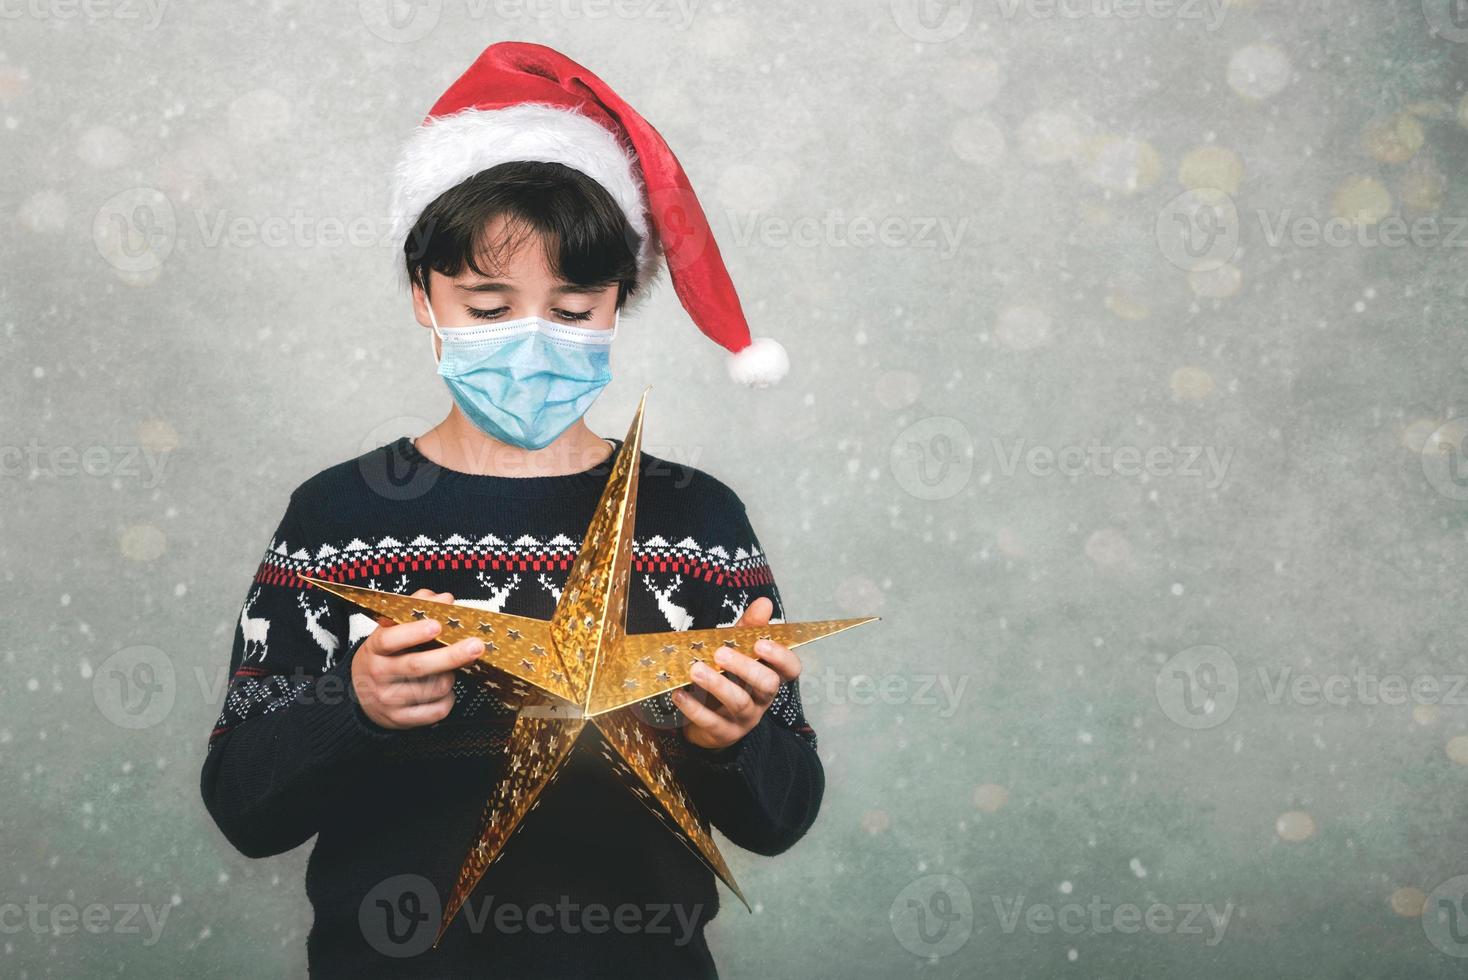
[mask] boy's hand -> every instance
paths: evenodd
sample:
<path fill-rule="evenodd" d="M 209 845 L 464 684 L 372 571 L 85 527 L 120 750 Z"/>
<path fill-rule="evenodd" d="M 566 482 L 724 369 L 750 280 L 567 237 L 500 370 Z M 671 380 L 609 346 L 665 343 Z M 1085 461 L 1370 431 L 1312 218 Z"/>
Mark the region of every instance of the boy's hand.
<path fill-rule="evenodd" d="M 381 728 L 400 730 L 433 724 L 445 718 L 454 705 L 453 684 L 455 670 L 474 661 L 483 651 L 483 641 L 472 637 L 447 646 L 438 645 L 418 650 L 439 634 L 442 625 L 432 618 L 397 625 L 385 617 L 378 617 L 379 626 L 358 648 L 351 666 L 352 683 L 363 713 Z M 412 597 L 452 603 L 453 595 L 420 588 Z"/>
<path fill-rule="evenodd" d="M 800 659 L 789 648 L 769 640 L 759 640 L 755 646 L 756 659 L 726 647 L 719 648 L 714 655 L 715 660 L 727 673 L 723 674 L 701 663 L 692 668 L 693 683 L 708 693 L 702 700 L 686 689 L 679 689 L 673 693 L 673 701 L 688 720 L 683 730 L 685 738 L 695 745 L 715 751 L 734 744 L 757 725 L 774 699 L 782 682 L 796 681 L 801 671 Z M 768 625 L 773 612 L 773 602 L 761 596 L 747 607 L 735 625 L 743 627 Z"/>

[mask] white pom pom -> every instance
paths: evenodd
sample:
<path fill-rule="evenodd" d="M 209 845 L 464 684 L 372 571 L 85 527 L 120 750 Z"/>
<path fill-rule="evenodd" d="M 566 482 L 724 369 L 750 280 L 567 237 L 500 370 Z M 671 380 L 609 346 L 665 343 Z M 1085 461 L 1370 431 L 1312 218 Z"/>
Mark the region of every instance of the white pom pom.
<path fill-rule="evenodd" d="M 753 338 L 750 345 L 728 357 L 727 366 L 729 375 L 734 381 L 754 387 L 766 387 L 776 383 L 789 372 L 789 357 L 782 345 L 771 337 Z"/>

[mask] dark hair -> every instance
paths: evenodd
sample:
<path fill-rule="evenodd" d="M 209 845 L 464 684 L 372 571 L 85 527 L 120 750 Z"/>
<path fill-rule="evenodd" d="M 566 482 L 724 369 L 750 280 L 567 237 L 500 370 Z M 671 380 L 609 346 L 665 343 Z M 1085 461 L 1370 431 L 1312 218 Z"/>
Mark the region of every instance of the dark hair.
<path fill-rule="evenodd" d="M 515 250 L 531 233 L 540 236 L 553 274 L 580 287 L 618 285 L 618 308 L 639 288 L 636 255 L 641 240 L 607 190 L 585 174 L 559 163 L 518 161 L 500 164 L 481 172 L 440 195 L 420 215 L 403 245 L 409 280 L 428 290 L 430 269 L 451 277 L 459 274 L 465 266 L 482 275 L 495 275 L 500 258 Z M 503 234 L 493 241 L 488 240 L 488 224 L 500 217 L 506 218 Z"/>

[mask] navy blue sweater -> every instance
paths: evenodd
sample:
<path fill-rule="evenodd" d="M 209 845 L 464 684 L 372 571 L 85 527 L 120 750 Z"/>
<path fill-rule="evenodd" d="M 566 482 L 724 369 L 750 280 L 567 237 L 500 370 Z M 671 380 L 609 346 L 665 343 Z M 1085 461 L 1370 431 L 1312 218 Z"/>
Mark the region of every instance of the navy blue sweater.
<path fill-rule="evenodd" d="M 394 733 L 372 724 L 351 695 L 350 658 L 375 623 L 363 611 L 298 579 L 301 572 L 406 594 L 425 587 L 504 613 L 549 619 L 608 476 L 611 458 L 584 472 L 554 477 L 494 477 L 453 472 L 433 464 L 406 438 L 324 471 L 297 488 L 248 591 L 234 635 L 230 683 L 201 774 L 203 801 L 227 840 L 245 855 L 263 859 L 316 839 L 305 882 L 315 915 L 307 953 L 312 976 L 475 977 L 714 976 L 702 929 L 720 908 L 716 881 L 704 865 L 647 810 L 600 756 L 596 730 L 588 725 L 564 772 L 507 845 L 436 950 L 428 949 L 490 787 L 505 765 L 504 743 L 515 713 L 474 680 L 459 676 L 452 713 L 437 725 Z M 702 471 L 642 453 L 628 633 L 730 625 L 754 597 L 768 596 L 783 619 L 780 595 L 741 501 L 726 485 Z M 814 734 L 803 718 L 797 686 L 787 683 L 761 723 L 737 745 L 720 752 L 705 752 L 682 739 L 677 711 L 666 696 L 644 703 L 642 709 L 702 813 L 735 845 L 769 856 L 791 847 L 816 819 L 824 784 Z"/>

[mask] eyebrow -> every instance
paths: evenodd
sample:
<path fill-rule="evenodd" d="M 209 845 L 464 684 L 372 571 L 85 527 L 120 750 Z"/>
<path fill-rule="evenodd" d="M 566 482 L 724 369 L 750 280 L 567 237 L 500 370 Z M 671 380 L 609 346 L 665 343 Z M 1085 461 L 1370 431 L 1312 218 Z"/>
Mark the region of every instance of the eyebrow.
<path fill-rule="evenodd" d="M 512 294 L 518 291 L 512 284 L 503 281 L 492 280 L 459 286 L 464 290 L 476 293 L 507 293 Z M 569 283 L 554 286 L 552 292 L 556 295 L 597 295 L 611 286 L 582 286 Z"/>

